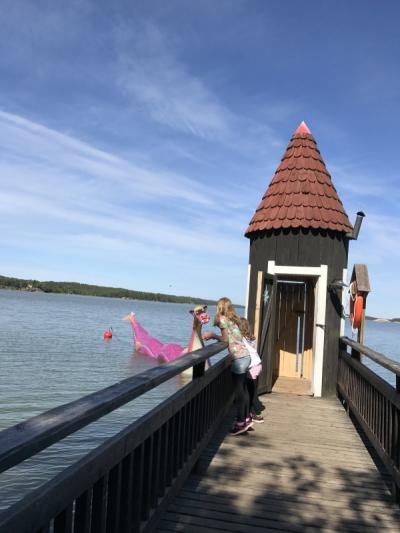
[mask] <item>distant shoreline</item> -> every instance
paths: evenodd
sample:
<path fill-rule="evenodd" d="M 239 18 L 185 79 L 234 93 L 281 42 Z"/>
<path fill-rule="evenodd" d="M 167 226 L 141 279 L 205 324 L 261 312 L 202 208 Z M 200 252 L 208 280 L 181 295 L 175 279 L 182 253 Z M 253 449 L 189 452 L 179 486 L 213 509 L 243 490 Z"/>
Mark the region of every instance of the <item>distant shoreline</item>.
<path fill-rule="evenodd" d="M 370 316 L 365 316 L 366 320 L 368 320 L 380 323 L 389 323 L 387 322 L 396 323 L 400 323 L 400 318 L 395 318 L 389 319 L 376 317 Z"/>
<path fill-rule="evenodd" d="M 138 300 L 162 302 L 168 303 L 215 304 L 215 300 L 185 296 L 181 296 L 159 293 L 132 290 L 121 288 L 108 287 L 72 282 L 65 282 L 43 281 L 8 277 L 0 275 L 0 289 L 8 289 L 29 292 L 38 292 L 90 296 L 120 298 L 132 300 Z"/>

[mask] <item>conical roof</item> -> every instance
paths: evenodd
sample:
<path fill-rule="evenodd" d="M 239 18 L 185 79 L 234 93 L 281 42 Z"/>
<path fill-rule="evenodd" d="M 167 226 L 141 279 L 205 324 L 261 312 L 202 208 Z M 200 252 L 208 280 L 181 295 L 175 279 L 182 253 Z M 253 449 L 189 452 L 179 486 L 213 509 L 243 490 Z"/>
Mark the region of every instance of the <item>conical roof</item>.
<path fill-rule="evenodd" d="M 262 200 L 249 224 L 245 235 L 249 236 L 255 232 L 273 229 L 290 228 L 303 228 L 326 229 L 347 233 L 351 231 L 352 227 L 319 151 L 315 139 L 306 125 L 303 121 L 293 135 L 284 155 Z"/>

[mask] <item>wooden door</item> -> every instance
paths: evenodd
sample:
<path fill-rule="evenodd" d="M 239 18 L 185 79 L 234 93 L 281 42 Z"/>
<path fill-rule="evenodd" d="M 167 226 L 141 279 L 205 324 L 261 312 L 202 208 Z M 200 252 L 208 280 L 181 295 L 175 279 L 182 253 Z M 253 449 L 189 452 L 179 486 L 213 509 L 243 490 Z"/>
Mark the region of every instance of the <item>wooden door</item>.
<path fill-rule="evenodd" d="M 257 348 L 262 360 L 262 371 L 259 377 L 258 384 L 258 389 L 259 393 L 271 392 L 273 384 L 274 374 L 273 370 L 274 368 L 275 342 L 275 324 L 276 306 L 277 280 L 276 276 L 265 273 L 263 279 L 262 301 L 260 307 L 262 311 L 260 319 L 261 324 L 260 333 L 257 344 Z"/>
<path fill-rule="evenodd" d="M 312 334 L 310 335 L 313 325 L 312 298 L 312 288 L 311 283 L 280 280 L 278 284 L 276 308 L 276 319 L 277 323 L 276 330 L 275 357 L 274 372 L 275 376 L 312 379 Z"/>

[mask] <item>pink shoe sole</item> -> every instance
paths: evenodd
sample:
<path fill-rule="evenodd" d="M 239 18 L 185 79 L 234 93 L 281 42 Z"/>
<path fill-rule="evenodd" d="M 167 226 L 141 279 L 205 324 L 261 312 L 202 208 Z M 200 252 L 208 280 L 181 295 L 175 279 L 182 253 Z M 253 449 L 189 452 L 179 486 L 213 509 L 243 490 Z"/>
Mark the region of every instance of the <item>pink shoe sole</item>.
<path fill-rule="evenodd" d="M 252 421 L 248 422 L 244 423 L 246 424 L 240 425 L 235 425 L 233 429 L 230 432 L 231 435 L 234 436 L 241 434 L 247 431 L 253 425 Z"/>

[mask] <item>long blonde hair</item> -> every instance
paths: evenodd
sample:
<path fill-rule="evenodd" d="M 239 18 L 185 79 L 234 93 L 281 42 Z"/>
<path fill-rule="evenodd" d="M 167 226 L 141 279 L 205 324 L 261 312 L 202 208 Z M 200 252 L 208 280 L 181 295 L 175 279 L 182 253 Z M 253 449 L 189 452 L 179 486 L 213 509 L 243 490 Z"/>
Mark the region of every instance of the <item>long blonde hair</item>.
<path fill-rule="evenodd" d="M 250 325 L 247 319 L 241 317 L 240 320 L 239 328 L 242 335 L 242 336 L 248 340 L 253 341 L 255 340 L 255 337 L 253 333 Z"/>
<path fill-rule="evenodd" d="M 240 318 L 235 309 L 230 299 L 226 297 L 222 297 L 224 298 L 219 299 L 217 303 L 216 310 L 216 314 L 214 322 L 214 325 L 218 326 L 219 322 L 221 316 L 224 316 L 233 322 L 238 326 L 240 325 Z"/>

